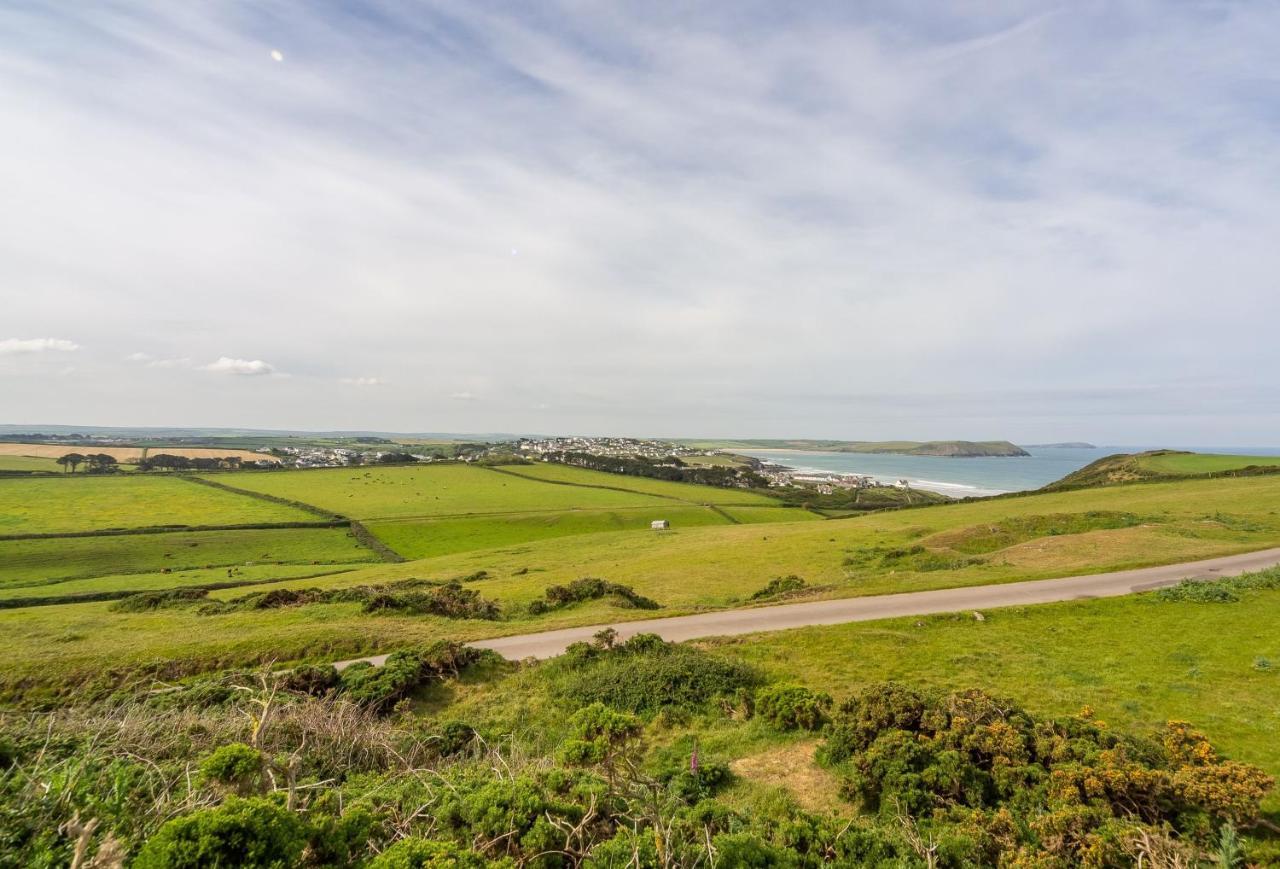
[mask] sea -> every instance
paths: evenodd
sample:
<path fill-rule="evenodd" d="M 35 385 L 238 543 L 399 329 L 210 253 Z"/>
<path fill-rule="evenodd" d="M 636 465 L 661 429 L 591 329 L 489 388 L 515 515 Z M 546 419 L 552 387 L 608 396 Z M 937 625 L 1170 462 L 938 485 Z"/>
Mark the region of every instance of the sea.
<path fill-rule="evenodd" d="M 983 496 L 1036 489 L 1055 481 L 1100 458 L 1118 453 L 1130 453 L 1162 448 L 1181 449 L 1204 453 L 1251 455 L 1280 455 L 1280 447 L 1189 447 L 1097 446 L 1091 448 L 1069 447 L 1023 447 L 1031 455 L 1023 457 L 946 457 L 783 450 L 733 450 L 738 453 L 803 471 L 820 471 L 866 475 L 880 482 L 893 483 L 904 478 L 912 487 L 938 492 L 956 498 Z"/>

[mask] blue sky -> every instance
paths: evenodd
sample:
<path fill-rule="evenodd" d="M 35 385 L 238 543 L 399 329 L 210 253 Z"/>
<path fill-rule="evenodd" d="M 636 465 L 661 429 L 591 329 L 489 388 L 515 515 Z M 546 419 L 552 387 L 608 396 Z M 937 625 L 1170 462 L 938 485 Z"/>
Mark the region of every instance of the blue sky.
<path fill-rule="evenodd" d="M 373 3 L 0 4 L 0 422 L 768 436 L 1065 439 L 1118 443 L 1279 444 L 1280 200 L 1280 7 L 1259 3 Z"/>

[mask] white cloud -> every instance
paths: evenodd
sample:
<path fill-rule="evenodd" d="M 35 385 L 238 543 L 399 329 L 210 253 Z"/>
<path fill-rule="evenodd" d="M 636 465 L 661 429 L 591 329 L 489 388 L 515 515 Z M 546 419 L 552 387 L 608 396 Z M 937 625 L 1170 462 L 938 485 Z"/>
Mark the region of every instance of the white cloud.
<path fill-rule="evenodd" d="M 476 400 L 476 396 L 473 393 L 466 391 L 456 392 L 450 395 L 449 398 L 454 401 L 472 401 Z"/>
<path fill-rule="evenodd" d="M 24 339 L 11 338 L 0 340 L 0 355 L 11 355 L 50 352 L 71 352 L 80 349 L 78 344 L 66 339 L 46 338 Z"/>
<path fill-rule="evenodd" d="M 275 367 L 262 360 L 248 360 L 223 356 L 208 365 L 203 366 L 204 370 L 221 373 L 248 376 L 257 376 L 268 375 L 276 373 Z"/>
<path fill-rule="evenodd" d="M 88 360 L 74 383 L 51 388 L 34 374 L 3 384 L 6 413 L 50 420 L 75 406 L 81 419 L 164 414 L 156 423 L 216 418 L 283 427 L 506 431 L 536 427 L 622 433 L 880 437 L 992 437 L 1235 444 L 1275 441 L 1280 416 L 1267 371 L 1280 370 L 1280 295 L 1274 291 L 1280 216 L 1280 153 L 1266 89 L 1280 78 L 1280 9 L 1273 4 L 1082 4 L 1070 14 L 1034 15 L 1051 2 L 950 4 L 920 16 L 904 4 L 793 4 L 761 16 L 757 4 L 664 4 L 660 10 L 548 0 L 550 12 L 492 3 L 390 4 L 355 27 L 333 6 L 281 0 L 289 41 L 273 45 L 260 21 L 225 4 L 27 4 L 0 4 L 0 165 L 24 167 L 6 177 L 0 221 L 0 282 L 5 333 L 37 336 L 71 329 L 88 346 L 123 356 L 131 345 L 212 361 L 231 348 L 258 348 L 308 375 L 289 382 L 289 399 L 206 376 L 162 402 Z M 1051 408 L 996 398 L 944 420 L 898 398 L 937 393 L 941 382 L 954 394 L 1055 395 Z M 332 389 L 354 371 L 393 371 L 396 384 L 442 384 L 436 403 L 407 401 L 399 389 Z M 1127 383 L 1161 387 L 1141 416 L 1090 396 Z M 1206 406 L 1229 385 L 1241 409 L 1197 417 L 1173 399 Z M 254 360 L 218 360 L 212 370 L 264 374 Z M 1205 380 L 1181 387 L 1185 371 Z"/>
<path fill-rule="evenodd" d="M 339 382 L 346 385 L 363 386 L 378 386 L 387 384 L 384 379 L 376 377 L 345 377 L 339 378 Z"/>

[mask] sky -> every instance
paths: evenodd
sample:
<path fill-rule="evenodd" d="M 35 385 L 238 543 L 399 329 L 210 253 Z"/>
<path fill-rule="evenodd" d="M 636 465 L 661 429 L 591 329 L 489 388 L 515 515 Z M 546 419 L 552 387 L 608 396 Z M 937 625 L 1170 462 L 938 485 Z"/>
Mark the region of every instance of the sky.
<path fill-rule="evenodd" d="M 1079 440 L 1102 443 L 1280 445 L 1280 5 L 1248 2 L 649 2 L 119 2 L 26 4 L 0 0 L 0 423 L 768 437 Z"/>

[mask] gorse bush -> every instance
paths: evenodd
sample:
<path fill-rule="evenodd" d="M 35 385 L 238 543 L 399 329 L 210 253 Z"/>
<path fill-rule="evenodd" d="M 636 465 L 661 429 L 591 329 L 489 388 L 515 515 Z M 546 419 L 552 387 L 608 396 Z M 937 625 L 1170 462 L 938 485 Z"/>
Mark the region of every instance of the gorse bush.
<path fill-rule="evenodd" d="M 818 731 L 826 724 L 833 701 L 828 694 L 812 691 L 802 686 L 790 685 L 776 685 L 761 689 L 756 695 L 753 706 L 754 714 L 780 730 L 797 730 Z"/>
<path fill-rule="evenodd" d="M 1207 581 L 1184 579 L 1177 584 L 1154 592 L 1155 599 L 1166 602 L 1232 603 L 1240 600 L 1250 592 L 1280 588 L 1280 569 L 1272 569 L 1259 572 Z"/>
<path fill-rule="evenodd" d="M 385 710 L 420 686 L 450 676 L 456 676 L 464 668 L 479 661 L 486 653 L 474 648 L 445 641 L 439 641 L 424 649 L 416 651 L 400 651 L 390 654 L 382 666 L 376 667 L 366 662 L 350 664 L 339 676 L 337 690 L 343 698 L 374 710 Z"/>
<path fill-rule="evenodd" d="M 963 838 L 983 862 L 996 859 L 983 848 L 1011 857 L 1047 854 L 1066 865 L 1127 865 L 1125 850 L 1137 835 L 1162 836 L 1167 829 L 1183 837 L 1205 839 L 1226 823 L 1237 827 L 1257 821 L 1260 803 L 1274 783 L 1258 768 L 1220 758 L 1203 734 L 1180 722 L 1171 722 L 1155 739 L 1143 740 L 1116 734 L 1089 720 L 1037 721 L 1010 702 L 974 690 L 936 697 L 891 683 L 870 687 L 841 706 L 819 756 L 844 774 L 846 794 L 874 813 L 948 819 L 950 825 L 968 830 Z"/>
<path fill-rule="evenodd" d="M 220 746 L 200 764 L 200 774 L 203 780 L 228 787 L 244 796 L 262 789 L 264 783 L 263 778 L 267 763 L 265 756 L 258 750 L 246 744 L 238 742 Z"/>
<path fill-rule="evenodd" d="M 808 587 L 804 579 L 794 574 L 783 577 L 776 577 L 763 587 L 751 595 L 750 600 L 764 600 L 804 590 Z"/>
<path fill-rule="evenodd" d="M 196 588 L 137 593 L 117 601 L 111 608 L 123 612 L 139 612 L 199 605 L 198 614 L 211 616 L 237 612 L 246 612 L 312 605 L 344 603 L 360 603 L 364 613 L 385 612 L 432 615 L 458 619 L 479 619 L 494 620 L 501 617 L 501 608 L 496 602 L 483 598 L 478 591 L 463 588 L 459 582 L 440 583 L 427 580 L 408 579 L 387 584 L 323 589 L 317 588 L 281 589 L 250 593 L 227 600 L 209 599 L 209 588 Z"/>
<path fill-rule="evenodd" d="M 307 828 L 300 816 L 269 799 L 240 799 L 233 797 L 217 808 L 206 809 L 172 820 L 163 825 L 141 850 L 132 865 L 138 869 L 203 869 L 216 866 L 239 867 L 246 869 L 291 869 L 298 864 L 307 841 Z"/>
<path fill-rule="evenodd" d="M 702 708 L 715 699 L 758 684 L 761 677 L 745 665 L 722 659 L 689 646 L 667 643 L 655 635 L 639 634 L 623 644 L 610 648 L 578 644 L 562 659 L 552 662 L 549 668 L 560 694 L 581 706 L 599 702 L 616 709 L 637 713 L 652 713 L 663 707 Z"/>
<path fill-rule="evenodd" d="M 519 717 L 547 728 L 538 734 L 482 724 L 483 738 L 468 724 L 407 715 L 386 719 L 341 698 L 366 690 L 368 704 L 384 704 L 416 675 L 455 672 L 468 654 L 452 648 L 402 655 L 390 662 L 388 686 L 360 667 L 321 699 L 285 690 L 272 678 L 238 679 L 235 701 L 206 709 L 117 706 L 108 713 L 69 709 L 43 719 L 0 717 L 0 737 L 13 761 L 0 775 L 0 866 L 69 866 L 79 845 L 136 866 L 463 867 L 694 867 L 765 866 L 910 868 L 1191 866 L 1209 854 L 1224 854 L 1228 865 L 1268 865 L 1270 851 L 1246 835 L 1271 782 L 1254 767 L 1224 758 L 1197 729 L 1174 721 L 1146 739 L 1114 734 L 1087 714 L 1059 721 L 1038 720 L 1011 703 L 975 690 L 938 695 L 895 684 L 872 685 L 831 712 L 821 695 L 789 684 L 753 691 L 770 716 L 787 725 L 820 711 L 832 717 L 821 755 L 865 813 L 808 813 L 788 797 L 722 790 L 734 779 L 727 765 L 700 750 L 700 738 L 721 751 L 731 730 L 756 738 L 759 728 L 729 723 L 711 697 L 731 679 L 705 679 L 714 656 L 692 649 L 703 700 L 668 724 L 599 700 L 579 704 L 564 692 L 571 680 L 618 662 L 641 673 L 657 660 L 687 660 L 656 636 L 640 636 L 628 642 L 583 647 L 573 659 L 513 671 L 512 679 L 533 691 Z M 85 840 L 76 840 L 90 819 L 101 825 Z"/>
<path fill-rule="evenodd" d="M 601 579 L 588 577 L 575 580 L 566 585 L 554 585 L 547 588 L 544 594 L 545 599 L 532 602 L 529 606 L 530 613 L 536 615 L 570 606 L 576 603 L 611 597 L 616 599 L 617 604 L 625 607 L 650 610 L 660 608 L 660 604 L 637 593 L 629 586 L 608 582 Z"/>

